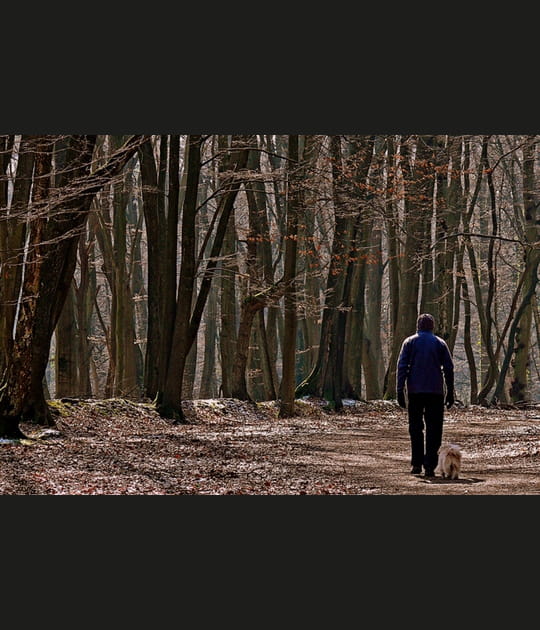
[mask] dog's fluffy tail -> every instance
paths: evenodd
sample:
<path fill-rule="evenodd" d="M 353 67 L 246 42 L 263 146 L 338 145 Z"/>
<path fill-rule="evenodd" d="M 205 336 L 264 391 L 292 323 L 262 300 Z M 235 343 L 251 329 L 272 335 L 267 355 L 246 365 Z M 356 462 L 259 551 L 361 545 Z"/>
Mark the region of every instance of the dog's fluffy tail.
<path fill-rule="evenodd" d="M 448 475 L 450 479 L 458 479 L 459 475 L 459 467 L 455 462 L 451 462 L 449 468 L 449 473 Z"/>

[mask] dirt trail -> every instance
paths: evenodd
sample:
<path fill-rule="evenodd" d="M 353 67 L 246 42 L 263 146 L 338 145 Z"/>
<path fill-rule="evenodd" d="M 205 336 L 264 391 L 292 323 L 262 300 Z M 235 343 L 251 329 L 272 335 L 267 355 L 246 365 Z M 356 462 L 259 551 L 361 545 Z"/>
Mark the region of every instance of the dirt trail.
<path fill-rule="evenodd" d="M 410 475 L 409 448 L 406 413 L 393 402 L 349 403 L 340 415 L 325 411 L 317 401 L 298 401 L 298 416 L 285 420 L 278 419 L 275 403 L 254 405 L 227 398 L 204 401 L 186 401 L 185 409 L 189 424 L 173 425 L 158 416 L 151 405 L 120 400 L 52 402 L 58 413 L 58 431 L 40 432 L 36 426 L 26 424 L 21 428 L 33 439 L 25 443 L 0 443 L 0 494 L 267 494 L 294 495 L 317 494 L 379 495 L 511 495 L 540 493 L 540 405 L 521 410 L 486 409 L 479 407 L 455 408 L 446 413 L 444 440 L 458 443 L 463 449 L 462 475 L 457 481 Z"/>

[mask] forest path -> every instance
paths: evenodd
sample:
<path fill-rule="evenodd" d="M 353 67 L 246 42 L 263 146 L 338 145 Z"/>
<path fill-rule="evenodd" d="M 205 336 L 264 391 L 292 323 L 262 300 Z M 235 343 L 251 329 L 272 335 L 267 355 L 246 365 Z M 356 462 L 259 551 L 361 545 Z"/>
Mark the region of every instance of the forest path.
<path fill-rule="evenodd" d="M 443 441 L 459 443 L 463 452 L 462 474 L 457 481 L 411 474 L 407 413 L 391 401 L 350 402 L 340 414 L 325 411 L 319 402 L 298 401 L 299 416 L 279 420 L 275 403 L 252 404 L 230 399 L 184 402 L 189 425 L 173 425 L 158 416 L 151 405 L 114 399 L 106 401 L 72 401 L 68 404 L 52 403 L 59 412 L 57 432 L 42 433 L 35 425 L 21 425 L 26 434 L 35 439 L 25 444 L 0 444 L 0 494 L 206 494 L 303 495 L 307 494 L 384 495 L 508 495 L 540 493 L 540 405 L 521 410 L 486 409 L 481 407 L 454 408 L 446 412 Z"/>

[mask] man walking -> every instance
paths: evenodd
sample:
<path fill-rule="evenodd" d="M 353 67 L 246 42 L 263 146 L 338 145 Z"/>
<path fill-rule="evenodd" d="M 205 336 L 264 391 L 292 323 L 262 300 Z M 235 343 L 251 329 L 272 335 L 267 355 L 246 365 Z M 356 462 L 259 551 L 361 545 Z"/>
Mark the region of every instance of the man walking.
<path fill-rule="evenodd" d="M 441 444 L 443 430 L 444 406 L 450 409 L 454 403 L 454 365 L 449 349 L 445 341 L 433 333 L 434 319 L 432 315 L 426 313 L 419 316 L 417 320 L 417 333 L 404 339 L 398 360 L 397 371 L 397 399 L 400 406 L 406 410 L 405 386 L 407 390 L 409 430 L 411 445 L 411 474 L 420 474 L 423 465 L 426 477 L 433 477 L 438 458 L 438 450 Z"/>

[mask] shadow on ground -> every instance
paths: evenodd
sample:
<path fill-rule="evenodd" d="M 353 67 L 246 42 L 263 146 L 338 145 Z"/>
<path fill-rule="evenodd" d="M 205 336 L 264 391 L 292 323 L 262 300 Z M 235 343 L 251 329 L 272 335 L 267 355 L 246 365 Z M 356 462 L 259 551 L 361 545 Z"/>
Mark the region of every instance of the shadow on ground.
<path fill-rule="evenodd" d="M 425 478 L 420 478 L 418 479 L 424 483 L 439 485 L 446 485 L 450 484 L 457 485 L 465 485 L 479 483 L 486 481 L 484 479 L 474 478 L 461 478 L 453 480 L 451 479 L 438 478 L 436 477 L 427 479 Z"/>

